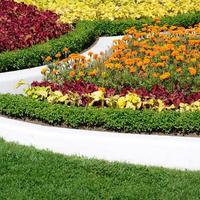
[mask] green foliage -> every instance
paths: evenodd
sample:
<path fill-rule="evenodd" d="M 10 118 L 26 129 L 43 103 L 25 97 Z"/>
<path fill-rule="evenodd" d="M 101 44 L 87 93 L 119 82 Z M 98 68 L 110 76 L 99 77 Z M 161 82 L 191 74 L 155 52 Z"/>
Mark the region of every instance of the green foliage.
<path fill-rule="evenodd" d="M 191 12 L 178 15 L 173 17 L 171 16 L 162 18 L 161 20 L 162 24 L 174 25 L 179 26 L 186 27 L 186 28 L 190 26 L 192 26 L 200 22 L 200 11 L 196 11 L 198 12 Z"/>
<path fill-rule="evenodd" d="M 22 119 L 40 120 L 41 121 L 53 125 L 64 125 L 69 127 L 78 128 L 100 128 L 108 130 L 123 132 L 138 133 L 145 133 L 160 132 L 167 133 L 178 132 L 187 134 L 188 133 L 200 133 L 200 112 L 186 112 L 182 113 L 173 111 L 166 111 L 158 112 L 151 110 L 143 110 L 145 111 L 126 109 L 95 108 L 73 107 L 68 107 L 64 105 L 52 104 L 35 100 L 19 95 L 11 95 L 7 94 L 5 95 L 0 95 L 0 114 Z"/>
<path fill-rule="evenodd" d="M 158 199 L 167 200 L 171 199 L 176 200 L 180 199 L 195 200 L 199 199 L 200 193 L 200 172 L 195 172 L 172 170 L 160 168 L 132 165 L 133 164 L 113 163 L 91 159 L 86 159 L 78 157 L 66 156 L 55 154 L 49 152 L 5 142 L 0 139 L 0 199 L 30 200 L 35 199 L 57 199 L 61 200 L 68 199 L 84 200 L 95 199 L 104 199 L 111 200 L 115 199 L 122 200 L 156 200 Z"/>
<path fill-rule="evenodd" d="M 39 66 L 43 64 L 43 60 L 42 57 L 51 56 L 53 57 L 57 52 L 62 51 L 64 47 L 69 48 L 71 52 L 80 52 L 86 48 L 94 42 L 95 38 L 103 35 L 107 35 L 109 36 L 114 35 L 118 35 L 123 34 L 125 30 L 133 26 L 140 29 L 143 23 L 150 24 L 154 23 L 148 18 L 146 19 L 134 20 L 122 20 L 110 21 L 106 20 L 100 21 L 81 21 L 77 23 L 74 31 L 70 33 L 64 35 L 59 38 L 51 40 L 43 44 L 39 44 L 32 47 L 20 50 L 4 52 L 0 54 L 0 72 L 10 71 L 22 69 Z M 200 12 L 196 12 L 194 13 L 180 14 L 174 17 L 166 17 L 162 19 L 162 23 L 173 25 L 188 27 L 197 23 L 200 22 Z"/>

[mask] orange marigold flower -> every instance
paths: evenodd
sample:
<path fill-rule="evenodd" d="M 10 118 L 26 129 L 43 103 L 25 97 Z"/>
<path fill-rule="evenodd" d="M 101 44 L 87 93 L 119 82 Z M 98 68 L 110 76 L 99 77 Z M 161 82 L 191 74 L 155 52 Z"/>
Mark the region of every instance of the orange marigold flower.
<path fill-rule="evenodd" d="M 176 69 L 176 72 L 181 73 L 182 72 L 182 68 L 180 67 Z"/>
<path fill-rule="evenodd" d="M 98 90 L 103 92 L 104 94 L 106 91 L 107 90 L 103 87 L 99 87 Z"/>
<path fill-rule="evenodd" d="M 91 57 L 93 54 L 94 53 L 90 51 L 89 53 L 88 51 L 88 55 Z"/>
<path fill-rule="evenodd" d="M 163 80 L 167 79 L 171 76 L 170 72 L 166 72 L 160 75 L 160 79 Z"/>
<path fill-rule="evenodd" d="M 47 56 L 45 59 L 46 62 L 48 62 L 52 60 L 52 57 L 51 56 Z"/>
<path fill-rule="evenodd" d="M 160 56 L 161 60 L 165 61 L 169 59 L 169 56 Z"/>
<path fill-rule="evenodd" d="M 191 67 L 189 67 L 188 70 L 190 74 L 194 76 L 195 75 L 197 74 L 197 70 L 195 68 Z"/>
<path fill-rule="evenodd" d="M 198 60 L 196 58 L 192 58 L 190 61 L 194 63 L 195 62 Z"/>
<path fill-rule="evenodd" d="M 113 63 L 104 63 L 106 67 L 111 69 L 115 66 L 114 65 Z"/>
<path fill-rule="evenodd" d="M 124 63 L 127 65 L 131 65 L 134 64 L 135 60 L 133 59 L 127 59 L 127 61 L 126 59 Z"/>
<path fill-rule="evenodd" d="M 154 22 L 159 23 L 161 22 L 160 19 L 161 18 L 156 18 L 155 17 Z"/>
<path fill-rule="evenodd" d="M 171 25 L 170 30 L 174 30 L 178 27 L 175 26 L 172 26 Z"/>
<path fill-rule="evenodd" d="M 97 60 L 98 56 L 98 54 L 93 54 L 93 59 Z"/>
<path fill-rule="evenodd" d="M 178 51 L 174 51 L 170 54 L 175 57 L 179 55 L 179 52 Z"/>
<path fill-rule="evenodd" d="M 122 67 L 123 66 L 119 63 L 116 63 L 115 65 L 114 63 L 114 67 L 117 69 L 121 69 Z"/>
<path fill-rule="evenodd" d="M 179 61 L 184 61 L 184 56 L 178 55 L 180 56 L 176 56 L 176 60 Z"/>
<path fill-rule="evenodd" d="M 158 62 L 157 64 L 156 62 L 156 67 L 165 67 L 165 63 L 163 62 Z"/>
<path fill-rule="evenodd" d="M 150 59 L 146 58 L 145 58 L 143 62 L 145 63 L 143 64 L 148 64 L 152 61 Z"/>
<path fill-rule="evenodd" d="M 61 57 L 61 53 L 59 51 L 55 56 L 56 58 L 60 58 Z"/>
<path fill-rule="evenodd" d="M 126 41 L 130 39 L 128 35 L 124 35 L 126 36 L 123 36 L 122 40 Z"/>
<path fill-rule="evenodd" d="M 63 50 L 65 53 L 69 51 L 69 49 L 65 47 Z"/>
<path fill-rule="evenodd" d="M 152 51 L 148 54 L 152 57 L 153 57 L 157 55 L 157 52 L 153 51 Z"/>
<path fill-rule="evenodd" d="M 154 77 L 158 77 L 159 75 L 160 74 L 155 72 L 151 75 Z"/>
<path fill-rule="evenodd" d="M 58 74 L 59 71 L 55 69 L 53 69 L 51 73 L 55 75 Z"/>
<path fill-rule="evenodd" d="M 68 58 L 64 58 L 63 60 L 62 58 L 62 62 L 67 62 L 68 60 Z"/>
<path fill-rule="evenodd" d="M 79 77 L 80 75 L 81 77 L 85 75 L 84 72 L 80 71 L 79 73 Z"/>
<path fill-rule="evenodd" d="M 144 64 L 142 63 L 144 62 L 140 61 L 135 64 L 139 67 L 140 67 Z"/>
<path fill-rule="evenodd" d="M 133 41 L 132 45 L 134 46 L 138 46 L 139 44 L 139 42 L 137 41 Z"/>
<path fill-rule="evenodd" d="M 70 71 L 69 74 L 70 77 L 74 77 L 76 74 L 76 72 L 74 71 Z"/>
<path fill-rule="evenodd" d="M 135 73 L 136 71 L 135 67 L 131 66 L 129 69 L 130 73 Z"/>
<path fill-rule="evenodd" d="M 97 70 L 95 68 L 94 70 L 89 72 L 88 75 L 91 76 L 96 76 L 97 72 Z"/>

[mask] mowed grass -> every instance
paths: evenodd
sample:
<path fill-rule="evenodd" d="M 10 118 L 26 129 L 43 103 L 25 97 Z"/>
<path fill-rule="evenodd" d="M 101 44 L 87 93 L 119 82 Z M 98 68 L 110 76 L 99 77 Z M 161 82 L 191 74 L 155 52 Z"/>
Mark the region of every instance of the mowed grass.
<path fill-rule="evenodd" d="M 103 161 L 85 159 L 78 157 L 69 157 L 45 151 L 40 151 L 32 148 L 21 146 L 11 143 L 7 143 L 0 139 L 0 199 L 19 200 L 26 200 L 33 199 L 37 200 L 44 199 L 60 200 L 61 199 L 72 199 L 76 200 L 81 199 L 85 200 L 98 199 L 111 199 L 116 200 L 121 199 L 123 200 L 128 199 L 132 200 L 136 199 L 147 200 L 156 199 L 165 200 L 176 200 L 174 199 L 187 200 L 200 199 L 200 172 L 185 172 L 160 168 L 139 166 L 129 164 L 115 163 L 111 163 Z"/>

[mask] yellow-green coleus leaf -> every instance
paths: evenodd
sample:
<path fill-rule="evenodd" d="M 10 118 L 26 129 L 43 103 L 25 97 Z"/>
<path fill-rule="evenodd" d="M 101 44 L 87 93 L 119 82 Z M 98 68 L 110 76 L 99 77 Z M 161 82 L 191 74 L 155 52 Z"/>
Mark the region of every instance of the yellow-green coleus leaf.
<path fill-rule="evenodd" d="M 124 108 L 126 105 L 126 98 L 124 97 L 120 97 L 117 102 L 117 107 L 120 108 Z"/>
<path fill-rule="evenodd" d="M 25 80 L 20 80 L 20 82 L 19 80 L 15 86 L 16 89 L 20 87 L 21 86 L 26 84 Z"/>

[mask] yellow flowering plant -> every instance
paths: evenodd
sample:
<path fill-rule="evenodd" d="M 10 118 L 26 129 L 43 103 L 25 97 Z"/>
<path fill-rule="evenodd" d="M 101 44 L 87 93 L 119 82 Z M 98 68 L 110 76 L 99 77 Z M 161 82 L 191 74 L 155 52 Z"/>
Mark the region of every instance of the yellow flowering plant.
<path fill-rule="evenodd" d="M 164 16 L 172 16 L 176 15 L 180 13 L 184 13 L 192 11 L 200 11 L 199 0 L 161 0 L 163 1 L 157 0 L 140 0 L 136 1 L 128 0 L 108 0 L 104 1 L 98 0 L 61 0 L 57 1 L 53 0 L 15 0 L 18 2 L 25 2 L 23 3 L 34 5 L 43 10 L 50 10 L 55 12 L 59 15 L 62 22 L 75 22 L 81 20 L 110 19 L 108 20 L 125 19 L 136 19 L 144 17 L 160 18 Z"/>

